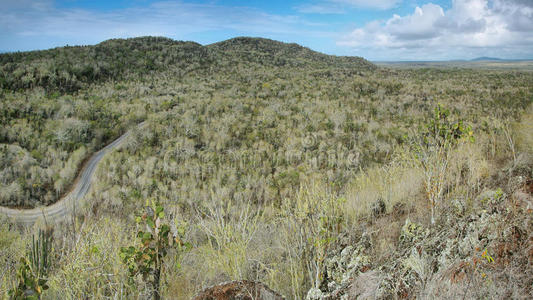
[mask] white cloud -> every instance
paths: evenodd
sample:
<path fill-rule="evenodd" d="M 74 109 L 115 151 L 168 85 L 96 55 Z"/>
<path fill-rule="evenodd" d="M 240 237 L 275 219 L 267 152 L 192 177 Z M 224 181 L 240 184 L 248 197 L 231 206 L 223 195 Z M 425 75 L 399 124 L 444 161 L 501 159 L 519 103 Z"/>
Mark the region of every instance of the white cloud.
<path fill-rule="evenodd" d="M 495 0 L 493 6 L 493 10 L 497 13 L 506 16 L 507 24 L 510 31 L 527 32 L 531 32 L 533 29 L 533 0 Z"/>
<path fill-rule="evenodd" d="M 385 23 L 391 35 L 399 39 L 411 40 L 432 38 L 439 34 L 438 24 L 443 22 L 444 16 L 443 10 L 440 6 L 432 4 L 428 4 L 421 7 L 416 7 L 414 14 L 403 18 L 398 15 L 395 15 Z"/>
<path fill-rule="evenodd" d="M 456 58 L 469 52 L 473 56 L 494 53 L 496 48 L 506 55 L 526 55 L 528 51 L 533 53 L 533 3 L 523 0 L 495 0 L 491 3 L 487 0 L 453 0 L 451 8 L 446 11 L 438 5 L 429 3 L 415 9 L 411 15 L 404 16 L 394 15 L 386 21 L 374 21 L 347 34 L 336 43 L 340 46 L 351 47 L 360 51 L 372 51 L 376 53 L 382 52 L 395 53 L 404 57 L 411 56 L 407 59 L 419 59 L 422 52 L 425 57 L 430 57 L 443 59 Z"/>

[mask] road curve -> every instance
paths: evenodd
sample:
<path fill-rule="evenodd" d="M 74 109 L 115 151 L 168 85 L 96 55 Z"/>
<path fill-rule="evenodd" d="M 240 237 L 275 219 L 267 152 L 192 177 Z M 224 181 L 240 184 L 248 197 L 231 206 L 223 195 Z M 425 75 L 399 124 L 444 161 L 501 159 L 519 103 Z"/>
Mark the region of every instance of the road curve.
<path fill-rule="evenodd" d="M 70 192 L 50 206 L 46 206 L 29 209 L 15 209 L 0 206 L 0 215 L 5 215 L 10 219 L 17 223 L 24 225 L 31 225 L 42 218 L 48 223 L 54 223 L 65 219 L 70 216 L 70 212 L 74 211 L 84 197 L 88 192 L 91 186 L 91 182 L 95 171 L 98 164 L 106 154 L 122 144 L 127 137 L 131 134 L 131 129 L 99 151 L 93 154 L 81 170 L 75 183 Z M 145 127 L 147 123 L 143 122 L 137 126 L 140 130 Z"/>

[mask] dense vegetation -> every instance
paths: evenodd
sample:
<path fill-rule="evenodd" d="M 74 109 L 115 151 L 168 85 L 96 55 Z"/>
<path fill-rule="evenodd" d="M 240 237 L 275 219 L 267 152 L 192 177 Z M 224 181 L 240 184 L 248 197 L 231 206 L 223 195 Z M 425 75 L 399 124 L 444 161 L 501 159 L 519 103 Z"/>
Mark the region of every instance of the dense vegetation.
<path fill-rule="evenodd" d="M 210 63 L 206 49 L 198 44 L 190 42 L 180 42 L 165 38 L 153 37 L 126 40 L 118 39 L 106 41 L 94 46 L 81 46 L 57 48 L 52 50 L 4 54 L 0 54 L 0 88 L 14 91 L 37 87 L 42 87 L 49 93 L 57 91 L 61 93 L 72 93 L 91 84 L 111 80 L 120 80 L 141 77 L 148 77 L 158 71 L 168 70 L 168 66 L 172 66 L 177 74 L 183 74 Z"/>
<path fill-rule="evenodd" d="M 188 42 L 178 42 L 161 38 L 141 38 L 126 40 L 110 40 L 95 46 L 58 48 L 52 50 L 0 55 L 1 66 L 2 104 L 0 143 L 4 144 L 2 150 L 2 165 L 5 169 L 1 182 L 4 186 L 0 204 L 7 205 L 32 206 L 52 203 L 61 195 L 72 181 L 78 167 L 87 155 L 119 135 L 124 129 L 145 118 L 147 113 L 162 110 L 167 110 L 178 103 L 180 97 L 192 97 L 202 85 L 207 88 L 203 93 L 227 88 L 230 81 L 241 80 L 238 86 L 259 92 L 262 85 L 261 78 L 254 79 L 256 85 L 250 89 L 244 85 L 251 82 L 252 78 L 245 79 L 235 64 L 235 59 L 245 64 L 245 68 L 261 68 L 263 73 L 278 64 L 286 65 L 286 69 L 299 65 L 324 66 L 332 62 L 340 65 L 364 70 L 373 68 L 371 64 L 359 58 L 333 58 L 292 44 L 287 52 L 280 42 L 249 39 L 236 39 L 235 51 L 225 50 L 232 41 L 224 42 L 207 47 Z M 256 47 L 264 52 L 265 66 L 239 56 Z M 169 77 L 173 85 L 165 91 L 155 87 L 156 83 Z M 95 84 L 103 81 L 107 82 L 102 87 Z M 265 47 L 270 43 L 274 45 L 271 50 Z M 254 69 L 246 71 L 253 75 Z M 88 87 L 81 92 L 80 87 Z"/>
<path fill-rule="evenodd" d="M 109 40 L 95 46 L 61 48 L 44 51 L 0 55 L 1 118 L 0 145 L 0 205 L 32 206 L 54 202 L 69 187 L 85 157 L 144 119 L 148 127 L 134 131 L 123 147 L 107 155 L 97 171 L 93 187 L 72 226 L 64 227 L 48 279 L 48 297 L 84 298 L 88 295 L 98 298 L 150 295 L 150 286 L 138 278 L 130 278 L 118 252 L 136 234 L 135 215 L 152 198 L 163 205 L 175 227 L 188 228 L 184 234 L 193 247 L 187 253 L 170 251 L 161 266 L 162 298 L 188 299 L 203 287 L 232 279 L 261 280 L 290 299 L 314 299 L 359 293 L 356 287 L 365 277 L 376 285 L 372 292 L 379 297 L 415 297 L 438 292 L 445 298 L 479 286 L 480 298 L 508 283 L 517 296 L 531 294 L 531 271 L 523 277 L 511 272 L 517 267 L 532 269 L 526 247 L 531 247 L 528 209 L 503 210 L 532 179 L 530 112 L 526 112 L 533 100 L 533 72 L 456 69 L 380 69 L 361 58 L 327 56 L 296 45 L 261 39 L 238 38 L 206 46 L 160 38 Z M 9 287 L 28 235 L 13 232 L 3 223 L 0 260 L 6 267 L 0 278 L 0 292 Z M 443 119 L 434 112 L 439 103 L 447 109 L 445 124 L 454 131 L 463 124 L 452 145 L 443 150 L 427 139 L 421 152 L 421 138 Z M 497 250 L 504 237 L 495 234 L 507 230 L 522 232 L 511 254 Z M 461 264 L 481 257 L 488 263 L 474 269 Z M 456 289 L 443 285 L 438 276 L 450 278 Z M 509 264 L 491 265 L 488 255 L 499 263 L 508 260 Z M 436 211 L 433 225 L 429 211 Z"/>

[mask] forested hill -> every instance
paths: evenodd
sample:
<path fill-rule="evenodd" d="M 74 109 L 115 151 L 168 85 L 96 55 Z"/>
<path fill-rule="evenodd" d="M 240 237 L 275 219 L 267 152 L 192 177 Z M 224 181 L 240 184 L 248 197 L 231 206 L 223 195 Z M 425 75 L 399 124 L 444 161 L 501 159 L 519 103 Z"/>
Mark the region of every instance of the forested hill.
<path fill-rule="evenodd" d="M 88 46 L 62 47 L 49 50 L 4 54 L 0 55 L 0 86 L 5 89 L 14 90 L 32 88 L 38 86 L 42 87 L 49 91 L 57 91 L 61 93 L 68 93 L 76 91 L 90 84 L 111 80 L 120 80 L 149 75 L 153 72 L 162 71 L 171 66 L 183 72 L 210 62 L 207 50 L 198 43 L 175 41 L 170 39 L 157 37 L 144 37 L 129 39 L 115 39 L 106 41 L 94 46 Z"/>
<path fill-rule="evenodd" d="M 296 44 L 288 44 L 262 38 L 236 38 L 206 46 L 191 42 L 177 41 L 161 37 L 142 37 L 127 39 L 112 39 L 93 46 L 70 46 L 40 51 L 0 54 L 0 89 L 16 90 L 41 87 L 48 92 L 72 93 L 93 83 L 98 83 L 110 80 L 123 80 L 149 76 L 156 72 L 171 70 L 175 76 L 181 76 L 195 70 L 214 72 L 221 70 L 218 66 L 231 66 L 236 64 L 258 64 L 279 67 L 311 66 L 316 67 L 342 67 L 360 70 L 374 69 L 374 65 L 362 58 L 356 57 L 339 57 L 322 54 Z"/>
<path fill-rule="evenodd" d="M 311 66 L 316 68 L 333 67 L 338 67 L 353 68 L 359 70 L 375 69 L 375 65 L 360 57 L 342 57 L 323 54 L 312 50 L 294 43 L 289 44 L 264 38 L 239 37 L 208 45 L 208 49 L 213 50 L 214 53 L 224 55 L 222 61 L 232 61 L 254 63 L 264 65 L 297 67 L 300 66 Z"/>

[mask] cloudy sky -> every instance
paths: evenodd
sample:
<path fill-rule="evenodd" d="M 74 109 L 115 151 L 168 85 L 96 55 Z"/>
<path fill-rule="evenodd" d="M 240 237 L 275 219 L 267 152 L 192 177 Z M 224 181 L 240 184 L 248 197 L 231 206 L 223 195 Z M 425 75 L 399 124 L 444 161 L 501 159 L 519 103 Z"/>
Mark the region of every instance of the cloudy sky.
<path fill-rule="evenodd" d="M 328 54 L 362 56 L 371 60 L 432 60 L 469 59 L 481 56 L 508 58 L 533 58 L 533 0 L 317 0 L 305 1 L 271 0 L 267 1 L 207 0 L 158 1 L 144 0 L 0 0 L 0 51 L 17 51 L 52 48 L 57 46 L 94 44 L 110 38 L 143 36 L 148 35 L 164 36 L 179 40 L 189 40 L 207 44 L 238 36 L 256 36 L 297 43 Z"/>

